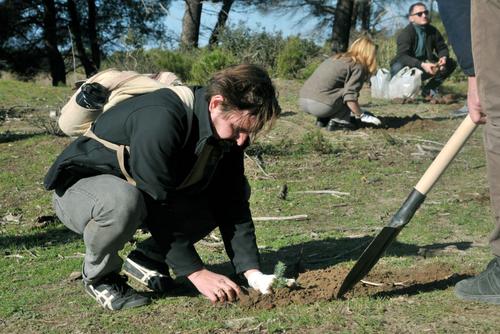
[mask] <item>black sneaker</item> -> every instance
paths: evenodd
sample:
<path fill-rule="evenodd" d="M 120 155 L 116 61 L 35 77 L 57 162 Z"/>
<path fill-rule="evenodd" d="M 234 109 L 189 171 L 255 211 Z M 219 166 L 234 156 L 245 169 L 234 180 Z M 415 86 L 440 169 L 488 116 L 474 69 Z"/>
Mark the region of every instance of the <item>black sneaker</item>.
<path fill-rule="evenodd" d="M 323 128 L 327 126 L 330 119 L 329 117 L 325 118 L 317 117 L 316 120 L 315 125 L 320 128 Z"/>
<path fill-rule="evenodd" d="M 139 294 L 127 284 L 127 279 L 125 276 L 113 273 L 106 276 L 97 282 L 89 284 L 84 282 L 84 287 L 87 293 L 97 301 L 102 306 L 107 309 L 114 310 L 118 310 L 137 307 L 150 304 L 151 300 L 147 297 Z"/>
<path fill-rule="evenodd" d="M 353 130 L 355 127 L 355 125 L 349 121 L 341 119 L 333 118 L 328 122 L 328 125 L 326 126 L 326 130 L 330 131 L 343 130 Z"/>
<path fill-rule="evenodd" d="M 497 257 L 490 262 L 485 270 L 477 276 L 458 282 L 455 286 L 455 293 L 460 299 L 490 303 L 495 304 L 500 304 L 500 257 Z"/>
<path fill-rule="evenodd" d="M 132 251 L 128 256 L 125 261 L 122 269 L 124 273 L 131 277 L 155 292 L 164 293 L 172 289 L 175 284 L 168 271 L 168 266 L 164 263 L 158 262 L 149 258 L 142 253 L 137 251 Z"/>

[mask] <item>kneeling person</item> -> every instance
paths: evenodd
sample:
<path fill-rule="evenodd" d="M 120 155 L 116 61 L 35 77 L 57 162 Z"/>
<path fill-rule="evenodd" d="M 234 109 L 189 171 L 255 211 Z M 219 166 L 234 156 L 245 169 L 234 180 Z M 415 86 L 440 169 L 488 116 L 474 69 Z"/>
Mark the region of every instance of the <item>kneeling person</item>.
<path fill-rule="evenodd" d="M 171 282 L 167 265 L 179 276 L 186 276 L 202 294 L 213 302 L 234 300 L 240 291 L 239 286 L 227 277 L 210 271 L 205 267 L 193 245 L 217 227 L 221 233 L 227 253 L 236 272 L 245 276 L 250 286 L 267 294 L 274 276 L 263 274 L 259 268 L 259 255 L 249 204 L 250 189 L 244 174 L 244 148 L 248 145 L 250 136 L 256 134 L 265 126 L 270 127 L 281 112 L 273 84 L 265 71 L 255 65 L 240 65 L 225 69 L 213 75 L 207 86 L 190 88 L 188 98 L 182 98 L 171 89 L 161 89 L 125 100 L 112 107 L 94 122 L 91 129 L 96 137 L 81 136 L 71 143 L 58 157 L 46 175 L 44 185 L 49 190 L 54 190 L 53 201 L 57 215 L 68 228 L 83 236 L 86 249 L 82 271 L 85 290 L 105 308 L 115 310 L 148 304 L 150 300 L 132 289 L 120 273 L 123 262 L 118 253 L 139 228 L 147 228 L 153 237 L 127 258 L 124 269 L 128 274 L 156 291 L 164 291 Z M 105 146 L 99 139 L 107 141 L 128 148 L 122 159 L 117 159 L 117 153 Z"/>
<path fill-rule="evenodd" d="M 376 47 L 372 40 L 366 37 L 362 37 L 354 41 L 347 52 L 330 57 L 323 62 L 306 81 L 299 92 L 299 103 L 302 110 L 316 117 L 316 126 L 325 127 L 331 131 L 341 128 L 353 129 L 355 125 L 351 118 L 358 118 L 361 122 L 371 124 L 376 126 L 381 125 L 381 121 L 373 115 L 367 112 L 363 112 L 358 102 L 360 91 L 367 77 L 376 70 Z"/>

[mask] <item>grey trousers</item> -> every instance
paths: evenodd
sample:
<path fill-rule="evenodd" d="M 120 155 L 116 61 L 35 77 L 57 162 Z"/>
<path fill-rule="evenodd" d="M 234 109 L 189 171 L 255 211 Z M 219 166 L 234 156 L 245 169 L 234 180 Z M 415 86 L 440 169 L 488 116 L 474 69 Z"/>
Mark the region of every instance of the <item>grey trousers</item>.
<path fill-rule="evenodd" d="M 347 105 L 343 103 L 342 99 L 337 100 L 334 105 L 328 105 L 311 99 L 303 98 L 299 98 L 299 105 L 303 111 L 312 115 L 319 118 L 337 118 L 342 120 L 349 121 L 351 112 Z"/>
<path fill-rule="evenodd" d="M 483 111 L 487 114 L 487 122 L 484 132 L 485 147 L 490 195 L 495 226 L 489 240 L 494 255 L 500 256 L 500 68 L 498 64 L 498 55 L 500 51 L 500 20 L 500 5 L 499 1 L 482 0 L 480 1 L 471 1 L 472 49 L 480 99 Z"/>
<path fill-rule="evenodd" d="M 81 179 L 63 193 L 55 192 L 53 198 L 53 202 L 56 213 L 65 226 L 77 233 L 83 235 L 84 242 L 86 248 L 82 272 L 84 282 L 91 283 L 96 281 L 110 273 L 120 271 L 123 262 L 118 253 L 133 236 L 138 227 L 143 223 L 147 215 L 146 207 L 143 196 L 139 190 L 120 178 L 110 175 L 100 175 Z"/>

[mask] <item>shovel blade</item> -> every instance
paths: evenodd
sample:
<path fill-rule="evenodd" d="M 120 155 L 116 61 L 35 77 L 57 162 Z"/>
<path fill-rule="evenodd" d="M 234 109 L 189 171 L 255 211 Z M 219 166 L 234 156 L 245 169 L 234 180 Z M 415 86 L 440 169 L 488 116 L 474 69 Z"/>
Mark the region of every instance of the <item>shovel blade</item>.
<path fill-rule="evenodd" d="M 378 261 L 388 247 L 400 232 L 401 228 L 386 226 L 379 233 L 365 250 L 349 273 L 344 280 L 337 294 L 337 298 L 340 298 L 368 273 Z"/>

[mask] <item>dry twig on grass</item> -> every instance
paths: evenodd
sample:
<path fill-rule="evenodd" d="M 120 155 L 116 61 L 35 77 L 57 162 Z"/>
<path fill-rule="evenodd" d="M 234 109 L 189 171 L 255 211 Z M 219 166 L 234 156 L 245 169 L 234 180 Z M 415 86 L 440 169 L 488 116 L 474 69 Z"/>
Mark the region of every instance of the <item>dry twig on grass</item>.
<path fill-rule="evenodd" d="M 255 217 L 254 216 L 253 221 L 283 221 L 292 220 L 296 221 L 307 220 L 309 215 L 303 214 L 300 215 L 289 216 L 275 217 Z"/>
<path fill-rule="evenodd" d="M 297 191 L 294 193 L 313 194 L 329 194 L 335 197 L 339 198 L 342 196 L 346 196 L 350 195 L 350 193 L 337 191 L 333 190 L 311 190 L 309 191 Z"/>

